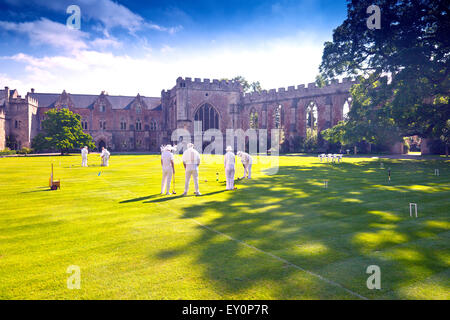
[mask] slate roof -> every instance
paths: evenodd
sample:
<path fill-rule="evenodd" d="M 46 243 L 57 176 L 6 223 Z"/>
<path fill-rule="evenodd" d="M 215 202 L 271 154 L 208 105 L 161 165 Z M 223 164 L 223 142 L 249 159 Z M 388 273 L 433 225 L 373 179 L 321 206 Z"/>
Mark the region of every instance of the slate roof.
<path fill-rule="evenodd" d="M 73 102 L 76 108 L 90 108 L 99 96 L 100 95 L 73 94 L 67 94 Z M 39 107 L 53 107 L 55 103 L 59 98 L 61 94 L 45 93 L 30 93 L 31 97 L 38 100 Z M 105 96 L 111 104 L 113 109 L 128 109 L 133 100 L 137 97 L 127 96 L 116 96 L 107 95 Z M 150 110 L 158 107 L 161 103 L 160 98 L 152 97 L 147 97 L 141 96 L 141 99 L 146 103 Z"/>

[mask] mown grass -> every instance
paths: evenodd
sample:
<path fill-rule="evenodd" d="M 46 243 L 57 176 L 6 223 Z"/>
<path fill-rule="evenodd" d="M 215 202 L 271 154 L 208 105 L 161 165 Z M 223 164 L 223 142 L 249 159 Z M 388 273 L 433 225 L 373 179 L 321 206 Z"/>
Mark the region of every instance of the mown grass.
<path fill-rule="evenodd" d="M 238 191 L 225 192 L 224 173 L 221 158 L 216 163 L 205 160 L 200 169 L 200 189 L 204 196 L 194 197 L 192 184 L 189 196 L 181 197 L 184 181 L 182 164 L 176 164 L 176 196 L 160 196 L 160 161 L 158 156 L 144 155 L 112 155 L 109 168 L 99 168 L 99 156 L 93 153 L 89 158 L 90 168 L 82 168 L 80 156 L 4 158 L 0 160 L 0 299 L 358 299 L 358 295 L 371 299 L 450 299 L 450 227 L 449 212 L 450 184 L 449 160 L 379 160 L 367 158 L 345 158 L 342 164 L 320 163 L 316 157 L 280 157 L 280 168 L 276 175 L 266 175 L 262 164 L 254 164 L 254 179 L 237 182 Z M 378 265 L 381 270 L 381 290 L 369 290 L 366 285 L 368 265 Z M 65 272 L 71 264 L 81 268 L 81 290 L 68 290 L 66 282 L 69 274 Z M 61 179 L 62 190 L 47 191 L 51 162 L 55 167 L 55 177 Z M 409 202 L 418 203 L 419 218 L 409 218 Z M 387 181 L 388 167 L 392 173 L 392 182 Z M 434 176 L 434 168 L 440 168 L 440 176 Z M 237 173 L 242 176 L 242 167 L 238 164 Z M 216 183 L 216 172 L 220 173 L 220 181 Z M 328 188 L 324 188 L 323 180 L 328 180 Z"/>

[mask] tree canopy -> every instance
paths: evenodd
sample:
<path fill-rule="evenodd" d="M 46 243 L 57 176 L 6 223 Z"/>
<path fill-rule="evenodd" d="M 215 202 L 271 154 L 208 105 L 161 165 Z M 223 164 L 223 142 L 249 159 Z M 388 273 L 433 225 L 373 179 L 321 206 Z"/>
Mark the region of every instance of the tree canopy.
<path fill-rule="evenodd" d="M 260 92 L 262 91 L 262 87 L 259 81 L 249 82 L 245 77 L 241 76 L 236 76 L 230 80 L 235 81 L 236 81 L 240 83 L 242 87 L 244 92 Z M 226 80 L 228 81 L 230 79 L 225 78 L 221 80 Z"/>
<path fill-rule="evenodd" d="M 320 70 L 321 74 L 317 81 L 322 82 L 340 76 L 358 76 L 360 81 L 352 90 L 352 109 L 349 114 L 349 121 L 344 123 L 332 134 L 328 131 L 329 137 L 338 137 L 337 133 L 345 131 L 363 133 L 362 138 L 375 141 L 374 135 L 380 137 L 395 133 L 399 136 L 417 135 L 426 138 L 439 138 L 448 144 L 450 110 L 449 103 L 450 88 L 449 71 L 450 45 L 450 31 L 449 2 L 442 0 L 412 0 L 400 1 L 378 0 L 351 0 L 348 4 L 347 19 L 333 31 L 333 41 L 325 44 Z M 367 22 L 368 17 L 367 8 L 372 5 L 377 5 L 380 9 L 381 29 L 368 29 Z"/>
<path fill-rule="evenodd" d="M 42 121 L 42 131 L 34 138 L 32 143 L 34 148 L 37 150 L 57 150 L 62 153 L 85 146 L 91 149 L 95 148 L 92 138 L 89 134 L 84 133 L 80 122 L 81 116 L 65 108 L 59 109 L 54 108 L 45 113 L 45 120 Z"/>

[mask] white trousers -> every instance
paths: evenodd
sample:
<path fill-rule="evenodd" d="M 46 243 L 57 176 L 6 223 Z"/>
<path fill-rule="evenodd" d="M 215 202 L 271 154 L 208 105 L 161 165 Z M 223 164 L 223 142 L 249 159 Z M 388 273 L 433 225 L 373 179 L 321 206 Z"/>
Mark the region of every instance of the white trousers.
<path fill-rule="evenodd" d="M 102 166 L 109 166 L 109 158 L 105 156 L 105 157 L 102 158 Z"/>
<path fill-rule="evenodd" d="M 170 193 L 171 179 L 172 179 L 173 169 L 171 168 L 163 168 L 162 180 L 161 189 L 161 193 Z"/>
<path fill-rule="evenodd" d="M 198 172 L 198 168 L 192 168 L 186 167 L 185 178 L 185 186 L 184 193 L 187 193 L 189 189 L 189 186 L 191 177 L 191 175 L 194 181 L 195 191 L 197 194 L 199 191 L 199 183 Z"/>
<path fill-rule="evenodd" d="M 233 190 L 234 188 L 234 182 L 235 170 L 234 166 L 230 167 L 226 167 L 225 171 L 226 177 L 226 189 L 229 190 Z"/>
<path fill-rule="evenodd" d="M 88 166 L 87 163 L 87 157 L 82 157 L 82 167 L 87 167 Z"/>
<path fill-rule="evenodd" d="M 248 179 L 251 179 L 251 171 L 252 163 L 247 163 L 249 164 L 244 164 L 244 179 L 247 176 Z"/>

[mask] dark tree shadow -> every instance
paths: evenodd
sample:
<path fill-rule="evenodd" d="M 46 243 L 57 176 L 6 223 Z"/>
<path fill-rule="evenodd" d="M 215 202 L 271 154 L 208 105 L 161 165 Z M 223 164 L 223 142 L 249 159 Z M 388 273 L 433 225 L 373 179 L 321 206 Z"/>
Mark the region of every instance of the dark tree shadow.
<path fill-rule="evenodd" d="M 163 250 L 156 256 L 161 259 L 171 259 L 185 254 L 192 254 L 192 248 L 197 248 L 196 262 L 204 267 L 205 276 L 212 280 L 218 293 L 223 294 L 239 293 L 257 283 L 273 282 L 278 287 L 273 289 L 273 295 L 278 298 L 312 297 L 329 299 L 344 298 L 356 298 L 342 289 L 312 276 L 312 280 L 295 282 L 308 274 L 275 259 L 274 255 L 341 285 L 346 288 L 369 298 L 382 299 L 406 298 L 398 290 L 448 269 L 443 253 L 447 248 L 450 231 L 437 223 L 433 226 L 429 221 L 447 221 L 445 200 L 450 195 L 448 191 L 425 193 L 419 189 L 413 189 L 414 184 L 432 187 L 434 182 L 429 163 L 418 161 L 405 163 L 401 160 L 383 160 L 385 169 L 381 169 L 378 161 L 368 162 L 329 164 L 308 167 L 300 166 L 280 167 L 278 174 L 252 180 L 251 186 L 228 193 L 226 199 L 210 201 L 182 208 L 181 219 L 194 219 L 199 225 L 199 237 L 184 245 Z M 366 285 L 367 277 L 366 270 L 369 265 L 377 265 L 381 268 L 383 277 L 383 290 L 369 290 Z M 409 218 L 408 204 L 412 199 L 422 199 L 422 209 L 428 214 L 417 219 Z M 203 214 L 211 210 L 219 214 L 202 225 Z M 173 200 L 179 196 L 146 202 L 160 202 Z M 391 168 L 391 183 L 387 178 L 387 167 Z M 255 247 L 261 251 L 245 247 L 240 241 Z M 251 250 L 253 254 L 242 254 L 245 248 Z M 436 163 L 435 166 L 445 167 L 446 163 Z M 323 184 L 326 179 L 329 183 L 326 189 Z M 449 179 L 441 174 L 441 179 Z"/>

